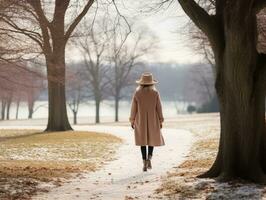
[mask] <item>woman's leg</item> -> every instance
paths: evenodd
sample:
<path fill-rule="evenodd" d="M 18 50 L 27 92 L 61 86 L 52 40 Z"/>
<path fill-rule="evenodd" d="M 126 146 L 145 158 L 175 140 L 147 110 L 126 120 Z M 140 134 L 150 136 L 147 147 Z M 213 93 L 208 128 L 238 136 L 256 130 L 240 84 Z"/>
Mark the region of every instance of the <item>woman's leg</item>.
<path fill-rule="evenodd" d="M 148 154 L 147 167 L 148 169 L 152 169 L 151 160 L 153 153 L 153 151 L 154 147 L 152 146 L 148 146 Z"/>
<path fill-rule="evenodd" d="M 145 160 L 147 159 L 147 155 L 146 146 L 141 146 L 141 149 L 142 159 Z"/>
<path fill-rule="evenodd" d="M 144 172 L 147 171 L 147 153 L 146 146 L 141 146 L 141 151 L 143 162 L 143 170 Z"/>
<path fill-rule="evenodd" d="M 148 157 L 152 157 L 153 153 L 153 151 L 154 147 L 152 146 L 148 146 Z"/>

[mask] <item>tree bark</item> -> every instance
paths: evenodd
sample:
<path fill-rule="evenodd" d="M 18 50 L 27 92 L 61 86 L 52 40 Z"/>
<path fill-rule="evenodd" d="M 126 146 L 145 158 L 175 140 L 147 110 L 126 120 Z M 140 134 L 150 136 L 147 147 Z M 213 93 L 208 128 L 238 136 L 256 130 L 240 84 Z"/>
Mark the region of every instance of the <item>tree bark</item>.
<path fill-rule="evenodd" d="M 210 170 L 200 177 L 218 177 L 226 180 L 232 178 L 237 177 L 256 182 L 265 182 L 265 165 L 265 152 L 265 137 L 266 133 L 265 124 L 265 104 L 264 102 L 265 96 L 262 89 L 263 82 L 258 80 L 254 87 L 250 86 L 245 91 L 241 90 L 237 94 L 235 90 L 231 90 L 231 86 L 221 85 L 223 92 L 218 91 L 220 104 L 221 132 L 219 148 L 216 160 Z M 239 98 L 244 94 L 250 94 L 250 95 L 246 102 Z"/>
<path fill-rule="evenodd" d="M 49 111 L 48 122 L 47 126 L 46 131 L 63 131 L 72 130 L 68 119 L 66 105 L 65 82 L 65 54 L 63 44 L 61 48 L 56 51 L 54 51 L 53 55 L 50 57 L 46 56 L 47 67 L 48 77 L 48 86 L 49 106 Z"/>
<path fill-rule="evenodd" d="M 42 34 L 43 44 L 40 45 L 42 49 L 45 56 L 46 62 L 47 71 L 48 79 L 48 89 L 49 107 L 48 122 L 47 126 L 46 131 L 63 131 L 72 130 L 67 115 L 66 103 L 65 86 L 65 50 L 66 44 L 71 34 L 77 25 L 87 12 L 91 5 L 92 5 L 93 1 L 88 2 L 83 10 L 74 21 L 66 31 L 65 28 L 65 15 L 69 5 L 70 0 L 60 0 L 55 1 L 54 15 L 51 23 L 46 17 L 43 10 L 42 5 L 40 0 L 36 1 L 28 1 L 34 9 L 37 15 L 41 30 Z"/>
<path fill-rule="evenodd" d="M 265 74 L 266 60 L 264 55 L 262 60 L 256 48 L 257 42 L 257 22 L 256 15 L 257 11 L 249 1 L 235 0 L 237 1 L 216 1 L 216 15 L 212 16 L 206 12 L 193 0 L 178 0 L 187 14 L 193 21 L 208 37 L 215 56 L 215 60 L 217 69 L 216 76 L 216 89 L 220 105 L 220 117 L 221 127 L 220 140 L 218 152 L 216 159 L 209 171 L 199 177 L 218 177 L 219 179 L 226 180 L 233 178 L 240 178 L 261 183 L 266 183 L 266 138 L 265 115 Z"/>
<path fill-rule="evenodd" d="M 218 75 L 216 83 L 216 88 L 220 103 L 221 131 L 219 149 L 216 160 L 210 170 L 200 177 L 218 177 L 224 180 L 230 179 L 236 177 L 256 182 L 263 183 L 266 181 L 265 170 L 265 144 L 266 131 L 265 126 L 265 82 L 261 69 L 265 63 L 261 63 L 259 54 L 257 53 L 256 46 L 257 35 L 256 30 L 256 17 L 254 13 L 242 17 L 236 12 L 227 13 L 224 31 L 226 36 L 225 41 L 226 46 L 223 51 L 223 55 L 216 55 L 218 66 Z M 216 50 L 214 54 L 219 54 Z"/>

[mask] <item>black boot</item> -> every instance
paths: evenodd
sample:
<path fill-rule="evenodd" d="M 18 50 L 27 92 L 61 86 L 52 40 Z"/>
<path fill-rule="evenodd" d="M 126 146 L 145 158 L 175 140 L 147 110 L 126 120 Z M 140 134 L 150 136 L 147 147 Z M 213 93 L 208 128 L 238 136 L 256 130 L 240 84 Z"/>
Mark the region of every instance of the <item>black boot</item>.
<path fill-rule="evenodd" d="M 147 170 L 147 160 L 143 160 L 143 171 L 146 172 Z"/>
<path fill-rule="evenodd" d="M 151 162 L 152 156 L 150 154 L 148 157 L 147 163 L 147 167 L 148 169 L 152 169 L 152 165 Z"/>

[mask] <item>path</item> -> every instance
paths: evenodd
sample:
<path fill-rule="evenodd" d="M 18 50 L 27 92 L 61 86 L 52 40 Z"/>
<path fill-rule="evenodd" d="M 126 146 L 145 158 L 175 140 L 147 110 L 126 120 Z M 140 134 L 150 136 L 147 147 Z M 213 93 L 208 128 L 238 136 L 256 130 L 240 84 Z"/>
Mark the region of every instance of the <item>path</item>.
<path fill-rule="evenodd" d="M 139 148 L 134 145 L 133 131 L 130 127 L 114 126 L 109 126 L 95 125 L 93 126 L 76 126 L 74 130 L 81 130 L 102 132 L 107 133 L 111 133 L 123 139 L 125 141 L 117 151 L 116 160 L 110 162 L 98 171 L 86 174 L 84 174 L 84 178 L 73 178 L 68 182 L 59 187 L 52 188 L 50 192 L 37 195 L 32 199 L 39 200 L 53 200 L 57 199 L 68 200 L 86 200 L 90 199 L 111 200 L 123 200 L 127 197 L 130 197 L 142 199 L 148 199 L 155 189 L 160 186 L 160 178 L 168 171 L 182 162 L 192 143 L 193 138 L 191 133 L 184 130 L 164 128 L 162 132 L 165 140 L 166 146 L 155 148 L 152 162 L 153 166 L 153 170 L 143 173 L 142 170 L 142 162 Z"/>

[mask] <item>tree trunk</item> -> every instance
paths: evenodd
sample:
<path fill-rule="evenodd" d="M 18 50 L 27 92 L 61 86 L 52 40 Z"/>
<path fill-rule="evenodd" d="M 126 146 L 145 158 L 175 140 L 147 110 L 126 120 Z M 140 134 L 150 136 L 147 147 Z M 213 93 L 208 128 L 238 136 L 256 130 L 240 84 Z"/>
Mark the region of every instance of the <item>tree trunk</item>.
<path fill-rule="evenodd" d="M 119 120 L 119 97 L 116 96 L 115 99 L 115 122 L 118 122 Z"/>
<path fill-rule="evenodd" d="M 20 100 L 17 101 L 16 112 L 16 121 L 18 118 L 19 110 L 20 104 Z"/>
<path fill-rule="evenodd" d="M 77 111 L 73 111 L 73 122 L 75 126 L 77 123 Z"/>
<path fill-rule="evenodd" d="M 265 137 L 266 133 L 265 128 L 265 107 L 264 100 L 265 96 L 263 95 L 262 86 L 258 86 L 264 82 L 256 83 L 257 86 L 247 88 L 245 92 L 241 91 L 237 94 L 235 90 L 231 91 L 226 85 L 222 86 L 224 93 L 220 94 L 220 98 L 219 98 L 221 110 L 221 135 L 218 154 L 215 162 L 210 170 L 201 177 L 219 177 L 223 179 L 238 177 L 257 182 L 265 182 L 265 175 L 264 175 L 266 167 L 265 162 L 266 155 L 265 148 Z M 240 98 L 244 93 L 249 94 L 253 94 L 245 101 Z"/>
<path fill-rule="evenodd" d="M 10 118 L 10 111 L 11 103 L 13 102 L 9 101 L 7 102 L 6 113 L 6 120 L 9 120 Z"/>
<path fill-rule="evenodd" d="M 32 119 L 34 110 L 34 102 L 30 102 L 29 100 L 28 105 L 28 119 Z"/>
<path fill-rule="evenodd" d="M 256 49 L 256 19 L 254 15 L 246 16 L 241 19 L 230 16 L 226 22 L 225 29 L 226 34 L 225 42 L 226 44 L 222 55 L 214 49 L 216 56 L 216 62 L 218 65 L 218 70 L 216 84 L 216 88 L 220 105 L 221 131 L 219 149 L 216 159 L 211 169 L 199 177 L 218 177 L 224 180 L 237 177 L 256 182 L 264 183 L 266 180 L 265 171 L 266 173 L 266 150 L 265 146 L 266 142 L 265 113 L 265 90 L 263 73 L 261 71 L 263 63 L 260 62 L 260 57 Z M 242 18 L 235 12 L 229 14 Z"/>
<path fill-rule="evenodd" d="M 4 120 L 5 119 L 6 105 L 6 101 L 4 100 L 2 100 L 1 111 L 1 120 Z"/>
<path fill-rule="evenodd" d="M 29 108 L 28 111 L 28 119 L 32 119 L 33 115 L 33 108 Z"/>
<path fill-rule="evenodd" d="M 48 122 L 47 126 L 46 131 L 63 131 L 72 130 L 68 119 L 66 106 L 65 83 L 65 63 L 64 48 L 62 47 L 61 51 L 55 51 L 54 55 L 51 57 L 46 56 L 47 67 L 48 77 L 48 95 L 49 99 L 48 106 L 49 104 L 48 117 Z"/>
<path fill-rule="evenodd" d="M 95 117 L 95 123 L 100 123 L 100 101 L 97 97 L 95 100 L 95 110 L 96 108 L 95 112 L 96 110 Z"/>

